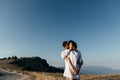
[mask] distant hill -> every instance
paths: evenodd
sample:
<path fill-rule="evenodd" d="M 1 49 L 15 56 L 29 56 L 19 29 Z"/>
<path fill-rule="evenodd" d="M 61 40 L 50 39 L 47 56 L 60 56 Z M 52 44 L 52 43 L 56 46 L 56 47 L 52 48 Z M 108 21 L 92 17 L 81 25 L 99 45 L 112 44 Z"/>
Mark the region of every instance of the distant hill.
<path fill-rule="evenodd" d="M 119 74 L 120 72 L 120 70 L 115 70 L 108 67 L 104 67 L 96 66 L 84 66 L 83 68 L 82 66 L 81 73 L 86 74 Z"/>
<path fill-rule="evenodd" d="M 24 71 L 25 70 L 32 71 L 45 72 L 63 72 L 63 69 L 57 68 L 53 66 L 51 66 L 46 62 L 48 61 L 39 57 L 21 57 L 23 58 L 19 58 L 10 63 L 10 64 L 14 64 L 19 66 L 17 67 L 22 67 Z"/>
<path fill-rule="evenodd" d="M 25 70 L 30 71 L 45 72 L 58 72 L 62 73 L 63 71 L 63 69 L 62 68 L 58 68 L 50 65 L 46 62 L 48 61 L 39 57 L 25 57 L 17 58 L 17 56 L 13 56 L 11 57 L 7 57 L 9 58 L 4 57 L 6 58 L 1 58 L 0 61 L 0 68 L 12 70 Z"/>

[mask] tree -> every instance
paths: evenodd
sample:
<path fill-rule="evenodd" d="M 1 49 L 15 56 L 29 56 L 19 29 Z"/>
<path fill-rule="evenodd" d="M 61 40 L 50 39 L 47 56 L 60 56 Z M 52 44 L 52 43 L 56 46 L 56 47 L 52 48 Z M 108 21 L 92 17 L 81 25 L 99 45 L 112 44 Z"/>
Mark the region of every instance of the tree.
<path fill-rule="evenodd" d="M 5 60 L 6 60 L 6 57 L 2 58 Z"/>
<path fill-rule="evenodd" d="M 16 57 L 12 56 L 12 60 L 13 59 Z"/>
<path fill-rule="evenodd" d="M 17 56 L 14 56 L 14 59 L 17 60 Z"/>
<path fill-rule="evenodd" d="M 11 59 L 10 55 L 8 58 L 9 59 Z"/>

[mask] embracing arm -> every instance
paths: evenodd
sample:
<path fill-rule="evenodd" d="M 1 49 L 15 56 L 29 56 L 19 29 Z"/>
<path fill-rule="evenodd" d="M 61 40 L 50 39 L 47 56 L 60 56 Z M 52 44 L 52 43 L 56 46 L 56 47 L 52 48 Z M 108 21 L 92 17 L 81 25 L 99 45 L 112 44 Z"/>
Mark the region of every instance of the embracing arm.
<path fill-rule="evenodd" d="M 72 64 L 72 63 L 69 57 L 68 57 L 70 53 L 69 51 L 65 52 L 66 51 L 62 51 L 61 56 L 62 59 L 66 60 L 72 73 L 73 74 L 77 74 L 76 70 L 75 70 L 73 65 Z"/>
<path fill-rule="evenodd" d="M 74 66 L 73 66 L 71 61 L 69 57 L 68 56 L 64 59 L 68 62 L 68 64 L 72 73 L 73 74 L 77 74 L 77 72 L 74 68 Z"/>

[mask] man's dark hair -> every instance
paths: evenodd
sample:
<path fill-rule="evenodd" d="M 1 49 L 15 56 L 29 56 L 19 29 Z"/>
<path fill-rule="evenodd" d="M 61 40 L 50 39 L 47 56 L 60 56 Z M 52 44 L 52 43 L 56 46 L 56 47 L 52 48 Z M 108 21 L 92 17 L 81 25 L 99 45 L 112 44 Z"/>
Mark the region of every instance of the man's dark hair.
<path fill-rule="evenodd" d="M 64 48 L 68 43 L 68 41 L 63 41 L 63 43 L 62 44 Z"/>

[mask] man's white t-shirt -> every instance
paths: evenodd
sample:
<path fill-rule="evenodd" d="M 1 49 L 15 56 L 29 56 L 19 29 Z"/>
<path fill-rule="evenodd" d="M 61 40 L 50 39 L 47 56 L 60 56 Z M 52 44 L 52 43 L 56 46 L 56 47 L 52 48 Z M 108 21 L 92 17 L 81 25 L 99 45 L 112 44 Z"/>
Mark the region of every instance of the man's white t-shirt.
<path fill-rule="evenodd" d="M 66 55 L 67 56 L 70 58 L 71 62 L 76 70 L 78 69 L 77 61 L 80 60 L 81 63 L 82 59 L 81 54 L 78 50 L 78 52 L 74 51 L 65 50 L 61 52 L 61 56 L 63 60 L 64 58 L 65 62 L 65 68 L 63 76 L 70 78 L 79 79 L 80 79 L 80 75 L 81 74 L 73 75 L 71 71 L 68 63 L 65 59 Z"/>

